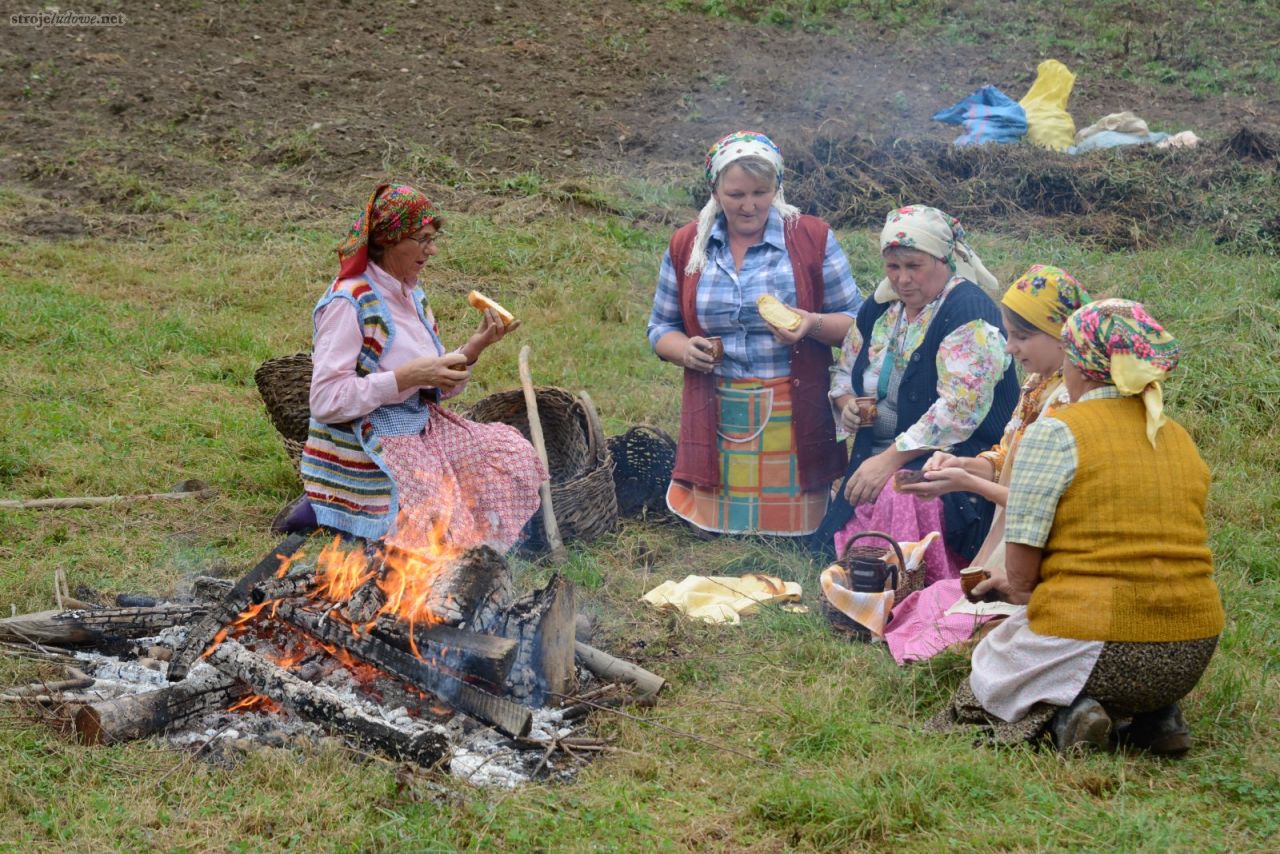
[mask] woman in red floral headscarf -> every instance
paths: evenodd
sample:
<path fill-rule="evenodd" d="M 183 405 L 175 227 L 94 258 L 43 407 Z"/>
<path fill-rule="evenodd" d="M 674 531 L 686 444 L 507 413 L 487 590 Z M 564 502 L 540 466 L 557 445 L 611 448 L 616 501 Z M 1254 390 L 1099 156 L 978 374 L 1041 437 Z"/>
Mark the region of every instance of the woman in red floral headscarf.
<path fill-rule="evenodd" d="M 436 241 L 444 221 L 425 195 L 408 186 L 379 185 L 338 249 L 341 271 L 314 308 L 313 372 L 310 396 L 311 421 L 301 469 L 307 497 L 319 524 L 366 539 L 386 538 L 409 547 L 417 537 L 438 526 L 454 544 L 464 547 L 486 542 L 502 551 L 512 546 L 539 505 L 538 486 L 545 474 L 532 446 L 513 426 L 470 422 L 440 408 L 440 402 L 461 392 L 482 352 L 512 330 L 492 309 L 486 311 L 478 328 L 459 349 L 447 350 L 418 278 L 425 263 L 438 252 Z"/>

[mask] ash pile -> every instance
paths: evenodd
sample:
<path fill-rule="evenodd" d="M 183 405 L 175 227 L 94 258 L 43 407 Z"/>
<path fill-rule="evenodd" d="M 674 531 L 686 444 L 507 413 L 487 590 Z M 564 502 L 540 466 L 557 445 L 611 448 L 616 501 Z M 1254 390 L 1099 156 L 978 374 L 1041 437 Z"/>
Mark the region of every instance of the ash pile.
<path fill-rule="evenodd" d="M 222 742 L 278 746 L 335 738 L 353 750 L 444 771 L 477 784 L 512 786 L 529 779 L 568 778 L 586 757 L 611 749 L 604 741 L 576 734 L 591 711 L 628 703 L 653 704 L 665 680 L 579 640 L 575 587 L 558 573 L 542 588 L 516 599 L 511 570 L 504 558 L 488 546 L 450 549 L 439 536 L 419 547 L 314 542 L 297 535 L 286 539 L 238 581 L 202 578 L 193 586 L 192 600 L 118 607 L 67 607 L 0 620 L 0 653 L 62 664 L 67 678 L 4 689 L 0 700 L 19 704 L 87 745 L 157 737 L 204 752 Z"/>

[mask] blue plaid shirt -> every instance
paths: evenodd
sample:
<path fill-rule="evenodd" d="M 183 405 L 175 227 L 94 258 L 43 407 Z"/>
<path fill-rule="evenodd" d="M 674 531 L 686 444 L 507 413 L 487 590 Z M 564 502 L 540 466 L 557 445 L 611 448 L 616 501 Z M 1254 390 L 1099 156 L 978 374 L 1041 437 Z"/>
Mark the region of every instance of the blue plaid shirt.
<path fill-rule="evenodd" d="M 757 297 L 770 293 L 788 306 L 796 306 L 796 287 L 791 263 L 786 248 L 781 217 L 776 209 L 771 209 L 762 241 L 747 251 L 741 272 L 736 272 L 727 236 L 725 219 L 722 214 L 714 224 L 707 247 L 708 263 L 701 273 L 697 295 L 697 316 L 708 335 L 722 337 L 726 358 L 714 371 L 717 376 L 734 379 L 752 377 L 769 380 L 790 373 L 790 348 L 777 342 L 756 308 Z M 824 298 L 822 313 L 844 313 L 854 317 L 863 301 L 844 253 L 832 231 L 828 236 L 823 262 Z M 667 332 L 684 331 L 675 272 L 669 251 L 664 254 L 647 334 L 652 347 Z"/>

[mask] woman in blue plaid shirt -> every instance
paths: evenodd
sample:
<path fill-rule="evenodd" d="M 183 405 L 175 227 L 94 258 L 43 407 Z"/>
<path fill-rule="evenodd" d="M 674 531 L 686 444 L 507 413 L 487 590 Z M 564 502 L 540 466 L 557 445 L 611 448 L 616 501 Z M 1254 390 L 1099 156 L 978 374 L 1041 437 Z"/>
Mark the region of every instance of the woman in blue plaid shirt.
<path fill-rule="evenodd" d="M 719 140 L 708 152 L 705 169 L 712 193 L 698 220 L 677 230 L 663 259 L 647 334 L 657 356 L 684 368 L 680 439 L 667 501 L 671 510 L 701 530 L 722 533 L 752 533 L 797 536 L 813 533 L 825 513 L 831 482 L 844 471 L 844 449 L 837 441 L 826 398 L 832 348 L 843 339 L 862 301 L 844 254 L 828 225 L 786 203 L 782 192 L 783 162 L 779 149 L 764 134 L 740 130 Z M 762 317 L 757 300 L 772 296 L 791 310 L 772 324 Z"/>

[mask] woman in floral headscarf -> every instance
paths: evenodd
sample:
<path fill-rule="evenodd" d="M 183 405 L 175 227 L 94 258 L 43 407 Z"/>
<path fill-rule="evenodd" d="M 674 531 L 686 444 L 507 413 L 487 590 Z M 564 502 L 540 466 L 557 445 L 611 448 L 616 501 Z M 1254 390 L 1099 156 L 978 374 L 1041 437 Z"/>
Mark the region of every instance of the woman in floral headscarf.
<path fill-rule="evenodd" d="M 1001 313 L 1007 336 L 1006 352 L 1021 364 L 1026 376 L 1015 415 L 1006 426 L 1000 443 L 972 457 L 935 452 L 923 466 L 925 482 L 897 487 L 900 492 L 928 499 L 955 492 L 972 492 L 996 504 L 992 525 L 970 566 L 991 567 L 1004 566 L 1004 517 L 1013 462 L 1025 428 L 1069 401 L 1061 379 L 1064 354 L 1062 332 L 1065 321 L 1077 309 L 1092 299 L 1074 277 L 1057 267 L 1034 264 L 1007 289 L 1001 301 Z M 953 644 L 969 639 L 981 625 L 1010 613 L 1014 607 L 1005 603 L 964 603 L 959 579 L 946 577 L 894 604 L 891 621 L 884 633 L 887 648 L 899 664 L 927 659 Z"/>
<path fill-rule="evenodd" d="M 512 330 L 492 309 L 485 312 L 475 333 L 459 348 L 447 351 L 419 279 L 423 266 L 436 252 L 442 219 L 425 195 L 409 186 L 377 186 L 338 250 L 341 271 L 313 309 L 313 373 L 310 394 L 311 422 L 301 468 L 307 498 L 320 524 L 351 535 L 411 547 L 438 525 L 452 544 L 462 547 L 487 543 L 503 551 L 513 545 L 539 504 L 538 487 L 544 472 L 531 444 L 512 426 L 469 422 L 440 407 L 440 402 L 461 392 L 482 352 Z"/>
<path fill-rule="evenodd" d="M 976 723 L 987 726 L 997 741 L 1035 738 L 1048 726 L 1059 749 L 1127 744 L 1174 755 L 1188 750 L 1191 738 L 1177 702 L 1199 682 L 1223 628 L 1223 610 L 1213 575 L 1204 514 L 1210 475 L 1186 430 L 1163 414 L 1162 382 L 1178 363 L 1178 343 L 1136 302 L 1108 298 L 1074 311 L 1062 331 L 1066 354 L 1062 377 L 1072 403 L 1026 428 L 1012 474 L 1005 531 L 1006 559 L 975 592 L 998 591 L 1005 600 L 1028 608 L 1007 618 L 974 649 L 971 675 L 935 726 Z M 1112 735 L 1113 717 L 1133 719 Z"/>
<path fill-rule="evenodd" d="M 671 510 L 700 530 L 721 533 L 755 533 L 794 536 L 812 533 L 826 510 L 830 484 L 844 468 L 844 449 L 837 444 L 825 397 L 832 347 L 842 339 L 861 301 L 846 258 L 829 226 L 784 202 L 782 153 L 766 135 L 740 130 L 715 142 L 704 163 L 712 194 L 698 219 L 677 230 L 663 259 L 647 334 L 657 356 L 684 368 L 680 439 L 667 501 Z M 791 309 L 794 324 L 785 329 L 763 318 L 757 300 L 772 296 Z"/>
<path fill-rule="evenodd" d="M 838 553 L 854 534 L 869 530 L 882 531 L 900 541 L 919 541 L 935 530 L 944 534 L 925 551 L 925 581 L 958 576 L 959 568 L 974 556 L 991 524 L 993 503 L 971 493 L 951 493 L 938 500 L 895 491 L 891 478 L 900 469 L 920 469 L 933 451 L 945 449 L 959 456 L 972 455 L 998 441 L 1019 397 L 1016 373 L 1006 354 L 999 310 L 986 291 L 996 288 L 996 281 L 967 242 L 959 221 L 934 208 L 916 205 L 891 211 L 882 230 L 880 244 L 887 276 L 861 310 L 842 347 L 841 359 L 832 374 L 830 400 L 841 429 L 854 436 L 852 459 L 835 500 L 813 542 L 825 554 Z M 871 408 L 857 399 L 875 399 Z"/>

